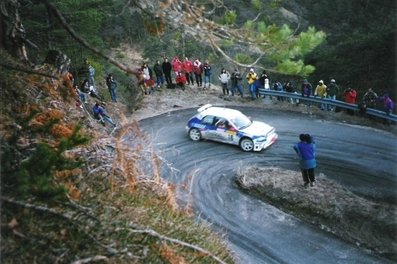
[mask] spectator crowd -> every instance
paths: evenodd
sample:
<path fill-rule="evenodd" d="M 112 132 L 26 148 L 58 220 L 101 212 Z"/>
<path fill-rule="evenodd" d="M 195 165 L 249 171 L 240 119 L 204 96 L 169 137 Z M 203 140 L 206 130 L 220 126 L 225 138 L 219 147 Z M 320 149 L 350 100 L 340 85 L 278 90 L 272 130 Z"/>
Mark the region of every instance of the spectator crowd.
<path fill-rule="evenodd" d="M 393 113 L 394 109 L 394 103 L 388 93 L 383 93 L 380 97 L 371 87 L 360 97 L 356 89 L 350 86 L 345 89 L 341 89 L 334 78 L 331 78 L 327 84 L 324 80 L 319 80 L 314 87 L 307 79 L 303 79 L 300 84 L 296 85 L 290 80 L 281 81 L 277 79 L 272 80 L 264 69 L 259 74 L 253 66 L 245 69 L 243 73 L 239 71 L 238 67 L 234 67 L 233 71 L 230 73 L 226 68 L 222 68 L 217 76 L 224 96 L 239 96 L 249 98 L 255 100 L 261 97 L 267 97 L 259 94 L 261 90 L 271 90 L 288 93 L 301 96 L 276 96 L 276 101 L 286 101 L 292 104 L 299 104 L 303 101 L 305 97 L 313 97 L 321 99 L 327 99 L 317 105 L 322 111 L 338 111 L 338 108 L 330 102 L 338 100 L 350 104 L 358 105 L 359 113 L 364 114 L 368 108 L 382 110 L 389 114 Z M 149 95 L 164 87 L 171 89 L 180 88 L 184 91 L 186 84 L 203 90 L 210 89 L 213 81 L 213 69 L 208 60 L 202 61 L 198 57 L 191 61 L 187 56 L 182 60 L 176 55 L 170 60 L 165 56 L 162 62 L 157 59 L 152 68 L 145 62 L 137 69 L 142 78 L 139 78 L 138 84 L 143 95 Z M 81 107 L 86 103 L 88 94 L 100 101 L 104 100 L 97 92 L 95 81 L 95 69 L 86 59 L 86 69 L 87 75 L 80 84 L 76 84 L 73 80 L 73 76 L 69 73 L 69 78 L 74 84 L 78 100 L 77 104 Z M 105 79 L 106 83 L 112 102 L 117 103 L 117 93 L 118 83 L 110 72 Z M 345 110 L 350 114 L 354 114 L 354 110 Z M 312 106 L 311 102 L 305 102 L 305 105 Z M 105 116 L 100 120 L 106 120 L 110 116 Z M 245 91 L 248 91 L 248 97 L 245 96 Z M 95 104 L 97 109 L 101 105 Z M 274 99 L 270 95 L 269 99 Z"/>

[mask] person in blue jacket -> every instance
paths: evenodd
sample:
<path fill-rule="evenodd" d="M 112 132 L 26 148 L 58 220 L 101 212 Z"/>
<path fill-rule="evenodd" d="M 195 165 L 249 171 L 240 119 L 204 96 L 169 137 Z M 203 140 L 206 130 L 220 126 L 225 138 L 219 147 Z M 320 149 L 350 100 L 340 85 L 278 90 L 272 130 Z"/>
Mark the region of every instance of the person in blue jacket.
<path fill-rule="evenodd" d="M 94 116 L 94 118 L 100 121 L 101 123 L 101 124 L 105 125 L 105 121 L 111 124 L 115 127 L 116 127 L 116 125 L 111 118 L 105 111 L 103 107 L 98 103 L 100 102 L 96 102 L 92 109 Z"/>
<path fill-rule="evenodd" d="M 312 188 L 315 184 L 315 179 L 314 168 L 316 168 L 316 148 L 315 143 L 312 136 L 308 134 L 300 134 L 299 138 L 300 142 L 294 145 L 293 147 L 299 158 L 299 162 L 301 170 L 304 183 L 304 187 L 308 187 L 309 183 Z"/>

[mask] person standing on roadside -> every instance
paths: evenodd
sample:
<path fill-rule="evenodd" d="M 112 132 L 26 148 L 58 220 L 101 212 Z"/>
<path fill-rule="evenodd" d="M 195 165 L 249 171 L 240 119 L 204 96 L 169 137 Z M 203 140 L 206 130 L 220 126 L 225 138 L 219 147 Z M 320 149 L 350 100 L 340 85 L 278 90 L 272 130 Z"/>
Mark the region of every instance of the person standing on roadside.
<path fill-rule="evenodd" d="M 287 80 L 284 86 L 284 90 L 289 93 L 295 94 L 296 93 L 295 88 L 292 83 L 291 81 Z M 297 99 L 295 99 L 291 97 L 290 96 L 289 101 L 292 104 L 296 104 L 298 103 Z"/>
<path fill-rule="evenodd" d="M 157 88 L 161 88 L 163 86 L 164 82 L 164 76 L 163 72 L 162 65 L 160 65 L 160 61 L 158 60 L 157 60 L 155 65 L 153 66 L 153 70 L 155 74 L 156 78 Z"/>
<path fill-rule="evenodd" d="M 193 69 L 195 77 L 196 82 L 198 87 L 201 87 L 202 85 L 202 80 L 203 66 L 200 60 L 200 58 L 197 58 L 193 63 Z"/>
<path fill-rule="evenodd" d="M 304 79 L 302 84 L 301 87 L 301 93 L 302 97 L 306 97 L 309 98 L 312 94 L 312 86 L 310 82 L 309 83 L 307 79 Z M 309 101 L 304 100 L 306 105 L 307 110 L 309 114 L 312 114 L 311 106 L 311 102 Z"/>
<path fill-rule="evenodd" d="M 384 110 L 385 112 L 388 116 L 393 113 L 394 109 L 394 103 L 392 99 L 390 97 L 388 93 L 385 93 L 383 96 L 383 100 Z M 389 125 L 391 124 L 388 119 L 385 119 L 385 124 Z"/>
<path fill-rule="evenodd" d="M 357 91 L 354 89 L 350 87 L 344 91 L 343 95 L 345 98 L 345 102 L 351 104 L 355 104 L 356 102 L 357 95 Z M 351 115 L 354 115 L 354 110 L 350 109 L 347 109 L 347 113 Z"/>
<path fill-rule="evenodd" d="M 333 101 L 336 101 L 336 96 L 339 92 L 339 88 L 337 84 L 336 83 L 335 79 L 331 79 L 329 84 L 326 89 L 327 98 Z M 336 108 L 332 105 L 328 105 L 328 111 L 334 111 L 335 109 Z"/>
<path fill-rule="evenodd" d="M 180 72 L 182 72 L 182 63 L 179 58 L 178 56 L 174 56 L 174 57 L 171 62 L 172 68 L 173 72 L 174 70 L 175 76 L 179 75 Z"/>
<path fill-rule="evenodd" d="M 211 86 L 211 78 L 212 72 L 211 65 L 210 65 L 208 60 L 206 60 L 203 67 L 204 73 L 204 89 L 206 89 L 206 84 L 208 84 L 208 88 L 212 87 Z"/>
<path fill-rule="evenodd" d="M 243 97 L 243 96 L 242 77 L 239 71 L 236 66 L 231 76 L 231 88 L 232 96 L 234 96 L 234 94 L 238 92 L 241 97 Z"/>
<path fill-rule="evenodd" d="M 316 146 L 313 137 L 309 134 L 300 134 L 299 136 L 300 142 L 295 144 L 293 147 L 295 151 L 299 158 L 299 163 L 304 183 L 304 187 L 309 187 L 309 183 L 312 188 L 315 184 L 315 177 L 314 170 L 317 166 L 316 161 Z"/>
<path fill-rule="evenodd" d="M 246 77 L 248 85 L 249 91 L 251 95 L 252 100 L 255 100 L 256 98 L 256 93 L 255 86 L 254 84 L 258 77 L 253 68 L 251 68 L 247 74 Z"/>
<path fill-rule="evenodd" d="M 394 107 L 394 103 L 390 97 L 388 93 L 386 93 L 383 95 L 384 109 L 385 113 L 389 115 L 393 113 Z"/>
<path fill-rule="evenodd" d="M 182 64 L 182 68 L 185 74 L 185 75 L 187 82 L 188 85 L 192 85 L 194 84 L 193 73 L 193 63 L 187 58 L 189 57 L 185 57 L 185 59 Z"/>
<path fill-rule="evenodd" d="M 369 88 L 367 92 L 364 94 L 363 98 L 363 102 L 366 108 L 371 108 L 375 109 L 376 107 L 376 103 L 378 100 L 378 95 L 374 92 L 372 88 Z"/>
<path fill-rule="evenodd" d="M 111 98 L 113 102 L 117 102 L 117 96 L 116 92 L 117 88 L 117 83 L 114 79 L 112 74 L 108 74 L 107 79 L 106 77 L 106 82 Z"/>
<path fill-rule="evenodd" d="M 96 88 L 95 85 L 95 74 L 96 72 L 94 67 L 87 61 L 88 67 L 88 83 L 90 87 L 91 85 L 94 89 Z"/>
<path fill-rule="evenodd" d="M 327 95 L 327 87 L 324 83 L 321 79 L 315 89 L 314 96 L 318 96 L 322 99 L 326 97 Z M 323 103 L 320 104 L 320 109 L 323 110 L 327 110 L 327 104 Z"/>
<path fill-rule="evenodd" d="M 229 91 L 228 84 L 230 77 L 230 75 L 228 71 L 227 72 L 225 68 L 222 68 L 220 75 L 218 77 L 221 83 L 223 94 L 224 95 L 229 95 Z"/>
<path fill-rule="evenodd" d="M 168 59 L 165 56 L 164 61 L 162 64 L 162 68 L 165 78 L 166 82 L 168 87 L 170 87 L 172 83 L 171 73 L 172 69 L 172 66 Z"/>

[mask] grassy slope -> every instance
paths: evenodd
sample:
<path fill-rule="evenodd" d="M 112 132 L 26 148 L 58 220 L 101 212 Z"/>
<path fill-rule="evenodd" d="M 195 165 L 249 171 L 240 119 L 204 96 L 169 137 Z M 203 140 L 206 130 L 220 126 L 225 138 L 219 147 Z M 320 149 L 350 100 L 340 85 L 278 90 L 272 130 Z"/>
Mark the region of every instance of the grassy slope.
<path fill-rule="evenodd" d="M 23 74 L 19 72 L 9 71 L 3 74 L 1 106 L 1 131 L 2 135 L 1 150 L 2 165 L 1 206 L 1 263 L 69 263 L 79 260 L 89 261 L 100 260 L 112 263 L 188 263 L 196 262 L 205 263 L 234 262 L 221 234 L 214 234 L 208 226 L 197 223 L 194 219 L 188 205 L 182 208 L 177 204 L 174 187 L 162 181 L 158 173 L 159 162 L 150 148 L 143 148 L 145 140 L 136 123 L 124 124 L 115 137 L 110 137 L 106 129 L 91 119 L 88 115 L 75 105 L 75 99 L 70 87 L 61 78 L 52 80 L 43 76 Z M 16 192 L 16 186 L 6 181 L 4 176 L 11 170 L 17 170 L 21 160 L 28 159 L 38 142 L 46 142 L 51 146 L 56 147 L 62 137 L 70 135 L 68 128 L 73 126 L 80 122 L 83 126 L 82 132 L 91 137 L 90 143 L 67 151 L 63 155 L 74 160 L 84 160 L 84 165 L 74 170 L 52 171 L 54 183 L 65 186 L 67 193 L 67 199 L 39 199 L 33 195 L 22 198 Z M 56 131 L 48 125 L 48 120 L 37 118 L 53 113 L 55 108 L 59 118 Z M 134 146 L 126 148 L 122 138 L 127 137 L 136 139 Z M 57 74 L 48 67 L 42 67 L 41 71 L 48 73 Z M 150 170 L 144 172 L 141 165 L 150 163 Z M 13 151 L 14 156 L 5 155 L 5 150 Z"/>

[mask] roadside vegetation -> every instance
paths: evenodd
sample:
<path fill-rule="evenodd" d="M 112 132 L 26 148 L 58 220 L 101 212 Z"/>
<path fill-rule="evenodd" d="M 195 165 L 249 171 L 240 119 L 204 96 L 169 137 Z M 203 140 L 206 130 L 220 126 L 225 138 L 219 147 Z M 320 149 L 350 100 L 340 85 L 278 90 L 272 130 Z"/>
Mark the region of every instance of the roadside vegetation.
<path fill-rule="evenodd" d="M 136 122 L 129 123 L 120 115 L 121 128 L 111 137 L 106 129 L 75 104 L 76 97 L 68 81 L 62 79 L 51 66 L 45 66 L 34 74 L 13 74 L 3 75 L 3 82 L 13 84 L 4 87 L 1 108 L 1 131 L 3 135 L 1 145 L 1 220 L 2 224 L 1 241 L 1 263 L 33 262 L 42 263 L 87 263 L 93 261 L 102 261 L 114 263 L 193 263 L 233 263 L 233 257 L 227 248 L 223 234 L 214 234 L 209 225 L 195 221 L 189 204 L 183 206 L 178 204 L 174 186 L 162 180 L 159 170 L 160 162 Z M 57 80 L 47 76 L 55 76 Z"/>

